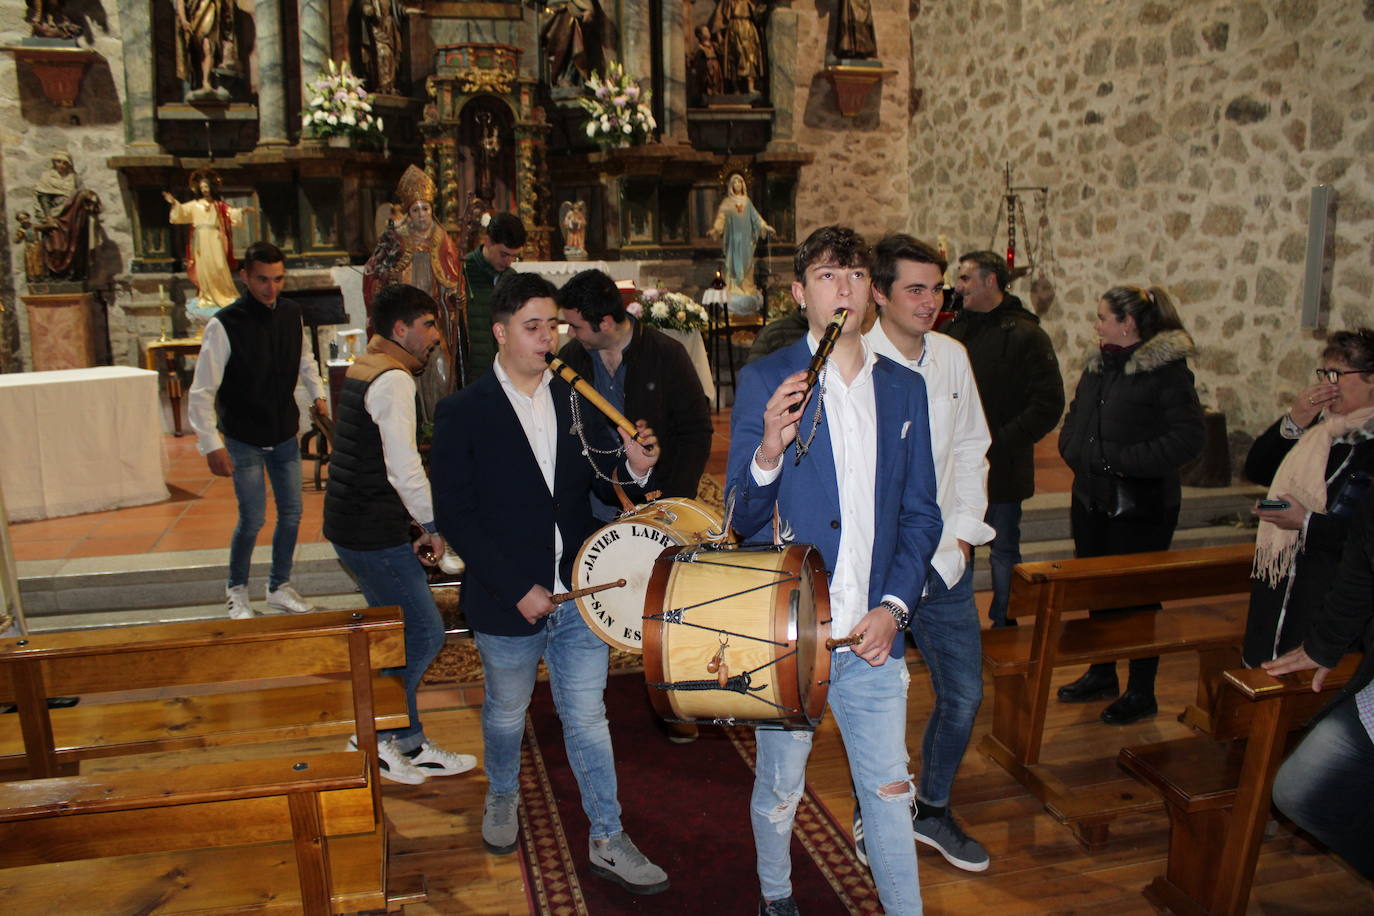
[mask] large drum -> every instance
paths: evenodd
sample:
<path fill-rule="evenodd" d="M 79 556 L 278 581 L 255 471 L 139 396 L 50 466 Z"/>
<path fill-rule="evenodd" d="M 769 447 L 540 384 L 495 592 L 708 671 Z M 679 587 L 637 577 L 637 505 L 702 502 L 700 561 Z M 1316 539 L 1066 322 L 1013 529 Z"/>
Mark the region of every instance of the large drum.
<path fill-rule="evenodd" d="M 655 560 L 665 548 L 700 544 L 722 538 L 723 519 L 705 505 L 688 498 L 665 498 L 638 506 L 597 531 L 583 545 L 576 557 L 573 569 L 573 588 L 578 589 L 622 579 L 626 580 L 626 585 L 575 599 L 579 610 L 593 632 L 613 647 L 634 653 L 642 652 L 641 628 L 645 595 Z"/>
<path fill-rule="evenodd" d="M 673 721 L 764 724 L 803 729 L 815 728 L 821 720 L 828 691 L 830 652 L 825 645 L 830 633 L 829 593 L 823 559 L 812 545 L 789 545 L 737 548 L 687 548 L 665 551 L 654 564 L 644 608 L 644 669 L 650 700 L 661 717 Z"/>

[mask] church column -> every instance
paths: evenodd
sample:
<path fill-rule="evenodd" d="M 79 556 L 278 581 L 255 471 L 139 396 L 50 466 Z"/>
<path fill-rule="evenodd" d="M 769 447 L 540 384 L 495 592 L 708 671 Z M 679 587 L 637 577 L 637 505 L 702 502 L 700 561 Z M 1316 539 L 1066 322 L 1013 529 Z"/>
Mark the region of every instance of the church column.
<path fill-rule="evenodd" d="M 121 24 L 126 97 L 128 101 L 127 121 L 129 145 L 134 148 L 158 147 L 156 139 L 156 103 L 154 94 L 155 66 L 152 38 L 151 5 L 147 0 L 118 0 L 117 10 Z"/>
<path fill-rule="evenodd" d="M 326 68 L 331 52 L 330 12 L 327 0 L 299 0 L 299 44 L 301 67 L 302 104 L 306 102 L 307 84 Z"/>
<path fill-rule="evenodd" d="M 664 142 L 688 144 L 686 67 L 687 63 L 686 36 L 687 32 L 686 12 L 687 8 L 684 4 L 664 3 L 662 24 L 663 110 L 665 123 L 661 125 Z"/>
<path fill-rule="evenodd" d="M 795 149 L 793 104 L 796 86 L 796 56 L 798 36 L 798 14 L 790 7 L 790 0 L 782 0 L 770 13 L 767 33 L 770 103 L 773 109 L 772 139 L 769 145 L 770 151 Z"/>
<path fill-rule="evenodd" d="M 256 49 L 258 57 L 258 82 L 259 146 L 281 146 L 288 142 L 285 120 L 286 104 L 283 86 L 285 78 L 282 53 L 281 0 L 256 0 L 254 23 L 256 30 Z"/>

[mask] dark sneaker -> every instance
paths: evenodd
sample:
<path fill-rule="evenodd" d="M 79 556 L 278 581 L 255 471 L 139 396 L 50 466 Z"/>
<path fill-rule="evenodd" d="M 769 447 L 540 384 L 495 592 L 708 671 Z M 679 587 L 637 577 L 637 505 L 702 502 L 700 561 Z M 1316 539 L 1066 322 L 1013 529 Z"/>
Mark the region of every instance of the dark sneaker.
<path fill-rule="evenodd" d="M 771 901 L 761 899 L 758 912 L 759 916 L 799 916 L 799 910 L 794 898 L 788 897 Z"/>
<path fill-rule="evenodd" d="M 913 830 L 916 841 L 932 847 L 939 851 L 949 863 L 960 869 L 971 872 L 983 872 L 989 867 L 989 857 L 985 849 L 975 840 L 965 834 L 948 810 L 941 816 L 918 818 L 913 808 Z"/>
<path fill-rule="evenodd" d="M 643 895 L 657 894 L 668 889 L 669 881 L 665 872 L 646 858 L 637 848 L 627 834 L 622 831 L 603 844 L 589 842 L 589 856 L 593 874 L 613 881 L 633 893 Z"/>
<path fill-rule="evenodd" d="M 1100 717 L 1104 723 L 1112 725 L 1128 725 L 1157 714 L 1158 708 L 1154 695 L 1137 692 L 1129 689 L 1121 697 L 1104 709 Z"/>
<path fill-rule="evenodd" d="M 518 824 L 516 816 L 518 797 L 516 793 L 504 794 L 487 793 L 482 824 L 482 833 L 484 845 L 487 851 L 494 855 L 505 855 L 513 852 L 518 844 Z"/>
<path fill-rule="evenodd" d="M 863 866 L 868 867 L 869 863 L 864 840 L 863 821 L 860 807 L 856 804 L 854 808 L 852 833 L 856 857 Z"/>

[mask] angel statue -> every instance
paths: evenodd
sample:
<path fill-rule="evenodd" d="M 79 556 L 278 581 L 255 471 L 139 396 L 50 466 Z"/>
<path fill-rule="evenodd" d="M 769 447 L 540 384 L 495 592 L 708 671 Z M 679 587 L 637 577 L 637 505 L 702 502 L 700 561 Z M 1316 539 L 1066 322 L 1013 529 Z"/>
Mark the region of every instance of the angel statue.
<path fill-rule="evenodd" d="M 730 310 L 738 314 L 748 314 L 758 311 L 763 299 L 753 280 L 754 253 L 759 239 L 776 234 L 775 230 L 759 213 L 750 200 L 743 175 L 737 172 L 730 175 L 727 182 L 727 193 L 720 205 L 710 231 L 710 237 L 721 239 L 724 258 L 726 290 Z"/>
<path fill-rule="evenodd" d="M 586 225 L 585 202 L 579 200 L 571 202 L 565 201 L 560 206 L 560 223 L 564 237 L 564 255 L 566 260 L 571 261 L 585 260 L 587 256 L 585 249 L 585 229 Z"/>

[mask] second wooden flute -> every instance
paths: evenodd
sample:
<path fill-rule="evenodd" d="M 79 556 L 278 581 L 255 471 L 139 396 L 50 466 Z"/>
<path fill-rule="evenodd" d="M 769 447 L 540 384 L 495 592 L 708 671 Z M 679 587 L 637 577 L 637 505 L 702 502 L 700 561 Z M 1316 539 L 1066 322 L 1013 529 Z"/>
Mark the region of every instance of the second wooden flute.
<path fill-rule="evenodd" d="M 545 355 L 545 359 L 551 369 L 636 442 L 640 442 L 640 430 L 607 400 L 589 383 L 574 370 L 550 351 Z"/>
<path fill-rule="evenodd" d="M 805 385 L 801 398 L 790 408 L 790 412 L 795 413 L 801 409 L 814 385 L 825 362 L 829 356 L 849 314 L 849 309 L 837 308 L 834 313 L 821 338 L 806 372 Z"/>

